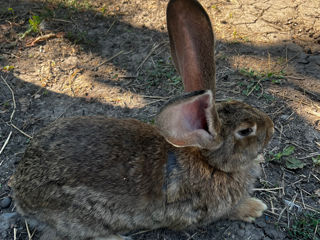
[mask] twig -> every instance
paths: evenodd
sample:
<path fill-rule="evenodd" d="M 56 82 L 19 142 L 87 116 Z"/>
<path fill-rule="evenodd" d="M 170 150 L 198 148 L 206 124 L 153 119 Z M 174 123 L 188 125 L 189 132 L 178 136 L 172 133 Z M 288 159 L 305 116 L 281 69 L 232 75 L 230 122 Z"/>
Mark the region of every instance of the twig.
<path fill-rule="evenodd" d="M 317 222 L 317 225 L 316 225 L 313 237 L 314 240 L 316 240 L 316 236 L 319 222 Z"/>
<path fill-rule="evenodd" d="M 93 71 L 97 69 L 106 63 L 110 61 L 116 57 L 124 53 L 125 51 L 122 50 L 120 51 L 116 54 L 108 59 L 104 61 L 97 66 L 93 67 L 91 70 Z M 128 51 L 128 52 L 125 53 L 127 54 L 131 52 L 132 51 Z"/>
<path fill-rule="evenodd" d="M 14 240 L 16 240 L 17 230 L 17 228 L 14 228 Z"/>
<path fill-rule="evenodd" d="M 300 192 L 302 203 L 305 210 L 306 207 L 304 202 L 304 198 L 301 190 L 300 188 Z"/>
<path fill-rule="evenodd" d="M 68 106 L 66 108 L 53 122 L 54 122 L 64 115 L 67 111 L 74 103 L 73 103 Z"/>
<path fill-rule="evenodd" d="M 61 22 L 72 23 L 72 21 L 61 19 L 52 18 L 51 20 Z"/>
<path fill-rule="evenodd" d="M 264 191 L 274 193 L 276 194 L 277 193 L 273 191 L 276 190 L 280 190 L 284 188 L 282 187 L 277 187 L 273 188 L 266 189 L 262 188 L 254 188 L 253 191 Z"/>
<path fill-rule="evenodd" d="M 7 82 L 5 78 L 4 79 L 2 75 L 1 77 L 2 79 L 7 86 L 10 91 L 12 96 L 13 106 L 13 110 L 10 116 L 9 125 L 13 127 L 21 133 L 31 139 L 32 139 L 32 137 L 26 133 L 21 130 L 12 123 L 13 118 L 16 108 L 16 104 L 14 92 L 10 86 Z"/>
<path fill-rule="evenodd" d="M 153 47 L 152 48 L 145 58 L 139 65 L 137 68 L 136 72 L 138 73 L 141 68 L 148 59 L 156 49 L 163 45 L 165 43 L 167 43 L 167 41 L 163 41 L 161 42 L 158 44 L 157 44 Z"/>
<path fill-rule="evenodd" d="M 159 102 L 163 101 L 167 101 L 164 99 L 159 99 L 146 103 L 146 106 L 149 105 Z"/>
<path fill-rule="evenodd" d="M 298 80 L 303 80 L 306 78 L 300 77 L 290 76 L 286 76 L 286 78 L 290 78 Z"/>
<path fill-rule="evenodd" d="M 189 239 L 186 240 L 190 240 L 194 238 L 193 237 L 198 233 L 196 231 L 194 234 L 187 238 Z"/>
<path fill-rule="evenodd" d="M 10 125 L 20 132 L 22 134 L 31 139 L 32 139 L 32 136 L 31 136 L 24 132 L 12 123 L 10 123 Z"/>
<path fill-rule="evenodd" d="M 320 182 L 320 180 L 317 176 L 312 173 L 310 174 L 314 177 Z"/>
<path fill-rule="evenodd" d="M 7 138 L 2 147 L 0 151 L 0 155 L 1 155 L 6 146 L 7 145 L 12 134 L 12 132 L 11 130 Z M 3 161 L 0 163 L 0 167 L 2 165 Z"/>
<path fill-rule="evenodd" d="M 26 47 L 30 47 L 34 46 L 37 42 L 41 42 L 54 37 L 60 37 L 62 36 L 61 32 L 60 34 L 51 33 L 41 36 L 38 37 L 32 41 L 30 41 L 26 43 Z"/>
<path fill-rule="evenodd" d="M 296 159 L 302 160 L 303 159 L 312 158 L 312 157 L 320 155 L 320 152 L 313 152 L 315 153 L 310 153 L 309 155 L 304 157 L 298 158 Z"/>
<path fill-rule="evenodd" d="M 105 35 L 106 36 L 110 31 L 114 24 L 115 24 L 116 20 L 114 20 L 108 29 Z"/>
<path fill-rule="evenodd" d="M 161 99 L 168 99 L 172 97 L 168 97 L 156 96 L 152 96 L 144 95 L 140 95 L 141 97 L 146 98 Z"/>
<path fill-rule="evenodd" d="M 288 60 L 283 64 L 282 64 L 281 68 L 282 68 L 280 71 L 280 72 L 287 67 L 286 66 L 286 65 L 299 55 L 301 54 L 299 53 L 295 55 Z"/>
<path fill-rule="evenodd" d="M 252 87 L 250 91 L 247 95 L 248 96 L 253 92 L 257 85 L 259 85 L 261 81 L 263 78 L 260 78 L 256 84 Z"/>
<path fill-rule="evenodd" d="M 30 233 L 28 224 L 26 220 L 25 219 L 26 231 L 27 229 L 28 239 L 31 240 L 32 240 L 32 238 L 31 233 Z"/>
<path fill-rule="evenodd" d="M 12 96 L 13 104 L 13 110 L 10 116 L 10 122 L 12 122 L 13 117 L 15 113 L 16 107 L 16 103 L 14 93 L 12 89 L 8 83 L 7 82 L 5 78 L 4 79 L 2 75 L 1 77 L 2 79 L 10 91 Z"/>

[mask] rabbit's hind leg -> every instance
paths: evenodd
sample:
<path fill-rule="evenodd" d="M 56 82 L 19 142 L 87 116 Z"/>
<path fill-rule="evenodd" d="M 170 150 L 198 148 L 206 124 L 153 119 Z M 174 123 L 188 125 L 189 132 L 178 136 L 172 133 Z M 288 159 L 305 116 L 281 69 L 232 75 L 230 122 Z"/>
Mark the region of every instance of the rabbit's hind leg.
<path fill-rule="evenodd" d="M 230 213 L 229 219 L 234 220 L 240 220 L 248 222 L 253 222 L 256 218 L 260 217 L 267 208 L 266 204 L 264 203 L 260 200 L 256 198 L 249 197 L 242 201 L 231 214 Z"/>

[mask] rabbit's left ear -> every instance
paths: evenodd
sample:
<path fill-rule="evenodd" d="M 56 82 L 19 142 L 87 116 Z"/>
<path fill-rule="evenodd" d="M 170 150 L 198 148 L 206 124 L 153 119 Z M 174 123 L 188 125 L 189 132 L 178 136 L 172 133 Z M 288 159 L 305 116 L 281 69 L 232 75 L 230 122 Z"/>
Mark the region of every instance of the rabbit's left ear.
<path fill-rule="evenodd" d="M 170 42 L 171 54 L 176 68 L 182 78 L 184 84 L 184 88 L 186 92 L 211 89 L 212 91 L 215 99 L 215 71 L 214 48 L 214 36 L 210 20 L 204 8 L 195 0 L 170 0 L 167 9 L 167 24 Z"/>
<path fill-rule="evenodd" d="M 206 91 L 200 91 L 191 93 L 172 101 L 164 107 L 156 117 L 156 125 L 160 132 L 168 142 L 175 146 L 180 147 L 194 146 L 196 147 L 213 150 L 221 146 L 221 138 L 216 130 L 220 128 L 219 119 L 214 117 L 217 114 L 213 114 L 214 108 L 214 103 L 212 93 L 209 89 Z"/>

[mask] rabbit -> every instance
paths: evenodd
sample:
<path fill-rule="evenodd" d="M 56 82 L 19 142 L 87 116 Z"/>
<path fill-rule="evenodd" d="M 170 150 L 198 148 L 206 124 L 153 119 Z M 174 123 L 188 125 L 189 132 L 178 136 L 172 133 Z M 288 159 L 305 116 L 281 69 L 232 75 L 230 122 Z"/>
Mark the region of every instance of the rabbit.
<path fill-rule="evenodd" d="M 272 120 L 264 113 L 244 103 L 237 101 L 215 102 L 215 93 L 214 38 L 209 18 L 202 6 L 195 0 L 170 0 L 167 10 L 169 36 L 173 59 L 176 67 L 183 80 L 186 93 L 179 97 L 174 98 L 164 105 L 156 116 L 154 125 L 131 119 L 118 119 L 101 116 L 78 117 L 59 119 L 41 130 L 32 140 L 19 163 L 10 183 L 18 212 L 23 216 L 36 221 L 45 226 L 41 239 L 100 239 L 117 240 L 126 239 L 125 235 L 131 232 L 143 229 L 169 228 L 178 230 L 205 225 L 223 218 L 251 222 L 262 214 L 267 207 L 262 201 L 250 196 L 253 185 L 260 172 L 260 162 L 264 160 L 261 154 L 273 135 L 274 129 Z"/>

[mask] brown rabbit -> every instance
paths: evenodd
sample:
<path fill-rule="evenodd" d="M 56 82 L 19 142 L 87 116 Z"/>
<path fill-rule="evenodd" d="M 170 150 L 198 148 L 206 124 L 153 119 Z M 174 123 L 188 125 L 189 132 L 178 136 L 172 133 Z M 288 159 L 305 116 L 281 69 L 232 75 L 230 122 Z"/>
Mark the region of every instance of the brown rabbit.
<path fill-rule="evenodd" d="M 182 21 L 176 28 L 185 30 L 172 34 L 169 26 L 170 39 L 175 63 L 188 91 L 203 88 L 212 89 L 192 92 L 172 100 L 164 106 L 157 116 L 155 126 L 132 119 L 113 119 L 105 117 L 79 117 L 59 120 L 40 131 L 28 147 L 13 177 L 11 184 L 18 211 L 23 215 L 43 223 L 53 231 L 46 231 L 41 239 L 124 239 L 119 235 L 141 229 L 153 229 L 163 227 L 178 229 L 188 228 L 209 223 L 223 217 L 251 222 L 266 209 L 266 205 L 258 199 L 249 196 L 253 184 L 259 173 L 259 155 L 270 139 L 273 133 L 273 123 L 267 115 L 244 103 L 235 101 L 215 103 L 214 94 L 214 73 L 213 36 L 209 18 L 201 6 L 195 0 L 171 0 L 168 6 L 168 26 L 173 17 L 181 20 L 188 16 L 188 21 L 197 23 L 198 28 Z M 186 48 L 180 48 L 179 43 L 183 31 L 191 37 L 184 39 Z M 210 47 L 208 51 L 196 46 L 203 43 Z"/>

